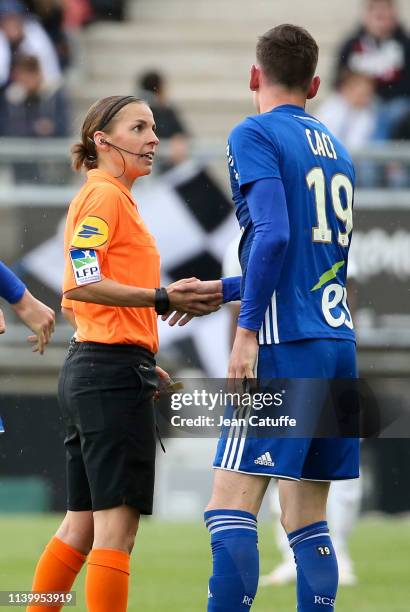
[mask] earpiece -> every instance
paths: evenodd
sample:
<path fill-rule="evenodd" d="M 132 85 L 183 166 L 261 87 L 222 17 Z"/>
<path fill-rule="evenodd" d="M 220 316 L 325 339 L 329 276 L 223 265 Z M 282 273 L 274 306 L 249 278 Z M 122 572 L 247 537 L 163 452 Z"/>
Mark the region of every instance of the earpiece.
<path fill-rule="evenodd" d="M 98 138 L 98 144 L 106 144 L 110 146 L 119 151 L 122 151 L 128 153 L 132 155 L 141 157 L 145 157 L 145 154 L 136 153 L 132 151 L 130 151 L 104 139 L 105 138 Z M 93 144 L 97 145 L 97 142 L 93 141 L 92 139 L 88 137 L 88 138 Z"/>

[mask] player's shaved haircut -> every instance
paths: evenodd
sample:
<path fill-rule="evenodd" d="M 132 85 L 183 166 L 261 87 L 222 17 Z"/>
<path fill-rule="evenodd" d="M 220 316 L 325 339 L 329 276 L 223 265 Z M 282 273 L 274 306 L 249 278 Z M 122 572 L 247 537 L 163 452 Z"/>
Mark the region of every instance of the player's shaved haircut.
<path fill-rule="evenodd" d="M 256 50 L 257 61 L 267 79 L 272 83 L 280 84 L 290 89 L 299 89 L 306 91 L 309 87 L 318 62 L 318 45 L 308 31 L 301 27 L 289 24 L 282 24 L 268 31 L 259 38 Z"/>

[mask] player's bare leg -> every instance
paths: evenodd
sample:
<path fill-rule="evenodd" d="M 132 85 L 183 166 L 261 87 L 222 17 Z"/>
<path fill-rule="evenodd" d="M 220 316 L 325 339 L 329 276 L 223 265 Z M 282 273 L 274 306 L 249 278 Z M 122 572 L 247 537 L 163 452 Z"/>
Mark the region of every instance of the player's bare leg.
<path fill-rule="evenodd" d="M 257 515 L 270 480 L 268 477 L 246 474 L 232 471 L 220 470 L 216 469 L 214 479 L 213 489 L 211 498 L 206 510 L 212 510 L 222 508 L 226 508 L 240 510 Z"/>
<path fill-rule="evenodd" d="M 281 518 L 281 522 L 286 532 L 289 533 L 316 522 L 326 520 L 326 507 L 330 484 L 329 482 L 296 481 L 279 480 L 279 494 L 282 513 Z"/>
<path fill-rule="evenodd" d="M 288 537 L 280 521 L 281 513 L 279 498 L 279 492 L 278 481 L 271 482 L 269 494 L 269 506 L 273 517 L 272 524 L 273 532 L 277 550 L 280 554 L 280 560 L 269 573 L 260 576 L 259 583 L 259 587 L 283 585 L 296 582 L 296 567 L 292 550 L 289 546 Z"/>

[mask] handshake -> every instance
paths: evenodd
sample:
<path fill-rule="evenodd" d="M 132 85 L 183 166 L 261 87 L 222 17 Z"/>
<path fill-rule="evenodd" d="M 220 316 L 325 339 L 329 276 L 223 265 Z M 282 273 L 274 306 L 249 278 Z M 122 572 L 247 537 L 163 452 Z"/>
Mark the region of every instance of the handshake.
<path fill-rule="evenodd" d="M 166 314 L 162 315 L 162 320 L 168 320 L 169 325 L 173 326 L 178 323 L 179 326 L 184 326 L 196 316 L 201 316 L 209 314 L 218 310 L 223 302 L 222 281 L 220 280 L 202 281 L 194 277 L 192 278 L 179 280 L 173 283 L 166 288 L 170 304 L 170 309 Z"/>

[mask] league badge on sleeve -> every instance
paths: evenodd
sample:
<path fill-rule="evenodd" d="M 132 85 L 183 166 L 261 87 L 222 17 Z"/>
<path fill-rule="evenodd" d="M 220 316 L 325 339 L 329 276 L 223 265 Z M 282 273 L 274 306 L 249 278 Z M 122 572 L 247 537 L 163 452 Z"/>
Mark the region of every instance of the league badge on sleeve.
<path fill-rule="evenodd" d="M 82 250 L 78 249 L 71 249 L 69 253 L 75 279 L 77 286 L 81 286 L 102 280 L 98 258 L 96 251 L 93 249 Z"/>

